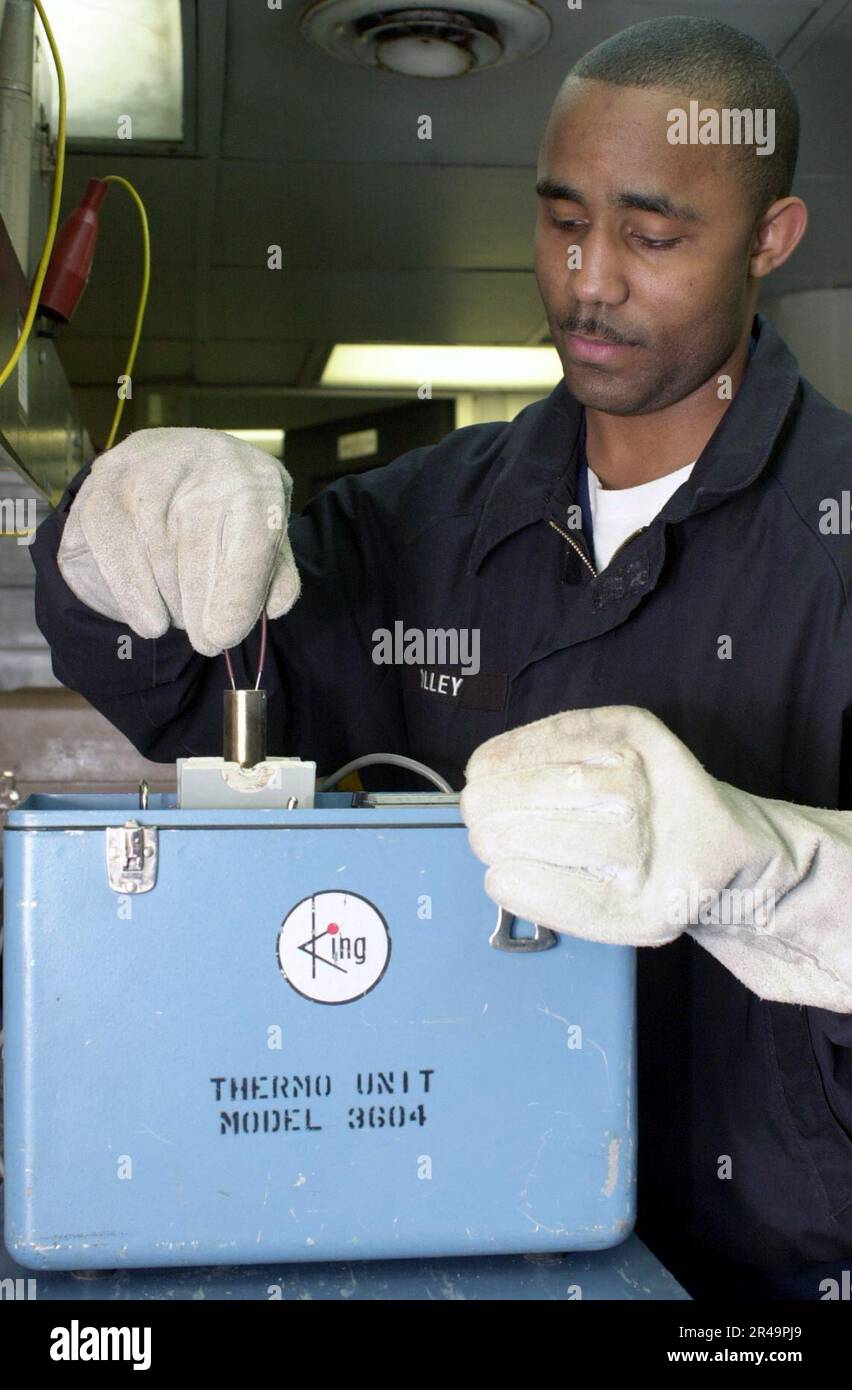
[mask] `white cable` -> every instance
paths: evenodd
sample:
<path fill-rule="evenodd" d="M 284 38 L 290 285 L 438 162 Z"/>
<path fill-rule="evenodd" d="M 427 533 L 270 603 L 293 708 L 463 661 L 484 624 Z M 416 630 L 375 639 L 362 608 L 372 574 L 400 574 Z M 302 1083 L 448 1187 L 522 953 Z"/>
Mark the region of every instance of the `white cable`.
<path fill-rule="evenodd" d="M 359 768 L 377 764 L 390 764 L 416 772 L 444 792 L 453 795 L 455 791 L 444 778 L 421 762 L 405 756 L 392 753 L 369 754 L 350 761 L 321 783 L 316 790 L 320 792 L 329 791 L 345 776 Z"/>

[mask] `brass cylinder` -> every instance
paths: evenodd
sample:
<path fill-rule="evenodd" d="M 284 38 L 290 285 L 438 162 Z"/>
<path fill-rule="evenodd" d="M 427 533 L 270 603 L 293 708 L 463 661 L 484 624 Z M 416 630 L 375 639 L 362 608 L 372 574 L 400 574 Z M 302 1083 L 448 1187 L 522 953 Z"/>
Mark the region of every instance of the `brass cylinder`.
<path fill-rule="evenodd" d="M 267 691 L 263 689 L 224 690 L 223 745 L 223 757 L 225 761 L 236 762 L 242 767 L 252 767 L 266 758 L 267 750 Z"/>

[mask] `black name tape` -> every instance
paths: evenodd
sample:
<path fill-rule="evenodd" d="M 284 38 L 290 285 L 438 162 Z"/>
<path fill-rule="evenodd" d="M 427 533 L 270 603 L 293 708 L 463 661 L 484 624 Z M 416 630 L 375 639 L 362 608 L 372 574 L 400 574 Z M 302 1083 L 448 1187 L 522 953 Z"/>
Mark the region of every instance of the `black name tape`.
<path fill-rule="evenodd" d="M 405 667 L 403 671 L 403 690 L 418 691 L 437 699 L 443 698 L 454 702 L 464 708 L 497 711 L 505 708 L 508 686 L 508 673 L 490 673 L 465 674 L 462 667 L 414 665 Z"/>

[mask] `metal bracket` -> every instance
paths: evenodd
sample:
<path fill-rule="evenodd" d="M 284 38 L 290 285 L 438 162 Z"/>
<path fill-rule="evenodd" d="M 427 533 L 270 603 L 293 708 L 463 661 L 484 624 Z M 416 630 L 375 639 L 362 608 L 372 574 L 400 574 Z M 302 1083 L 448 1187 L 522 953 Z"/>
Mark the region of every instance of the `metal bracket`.
<path fill-rule="evenodd" d="M 496 949 L 512 952 L 528 952 L 545 950 L 555 946 L 558 941 L 558 934 L 551 929 L 533 922 L 534 935 L 530 937 L 513 936 L 512 929 L 517 917 L 503 908 L 500 908 L 495 929 L 489 939 L 489 944 Z"/>
<path fill-rule="evenodd" d="M 156 882 L 158 855 L 158 831 L 156 827 L 140 825 L 136 820 L 130 820 L 122 826 L 106 828 L 106 847 L 107 869 L 109 886 L 118 893 L 144 893 L 153 888 Z"/>
<path fill-rule="evenodd" d="M 429 792 L 425 793 L 388 793 L 356 791 L 352 793 L 351 808 L 356 809 L 392 806 L 409 807 L 416 809 L 427 806 L 445 806 L 458 805 L 460 793 Z"/>
<path fill-rule="evenodd" d="M 16 784 L 16 775 L 14 770 L 9 769 L 0 771 L 0 812 L 15 809 L 22 798 Z"/>

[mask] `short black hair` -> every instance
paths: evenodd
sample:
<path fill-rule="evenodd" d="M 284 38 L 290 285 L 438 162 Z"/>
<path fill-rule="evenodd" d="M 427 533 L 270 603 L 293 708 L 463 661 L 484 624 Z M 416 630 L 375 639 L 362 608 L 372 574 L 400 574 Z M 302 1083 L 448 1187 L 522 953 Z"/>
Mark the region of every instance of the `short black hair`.
<path fill-rule="evenodd" d="M 779 64 L 758 41 L 722 21 L 694 16 L 668 16 L 641 21 L 607 39 L 588 52 L 569 70 L 564 86 L 575 78 L 597 80 L 620 86 L 655 87 L 677 91 L 715 106 L 741 110 L 775 110 L 775 146 L 772 153 L 755 158 L 755 151 L 744 146 L 731 146 L 751 193 L 756 221 L 776 199 L 790 195 L 797 161 L 799 138 L 799 108 L 793 88 Z"/>

